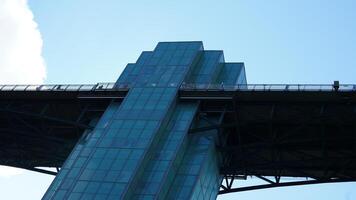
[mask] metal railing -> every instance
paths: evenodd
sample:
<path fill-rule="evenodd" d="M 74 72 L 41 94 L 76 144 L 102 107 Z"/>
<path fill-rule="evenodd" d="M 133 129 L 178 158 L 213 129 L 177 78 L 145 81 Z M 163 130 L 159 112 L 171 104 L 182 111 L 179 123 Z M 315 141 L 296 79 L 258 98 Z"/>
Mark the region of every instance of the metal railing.
<path fill-rule="evenodd" d="M 55 84 L 35 85 L 0 85 L 0 91 L 97 91 L 118 90 L 118 89 L 114 87 L 116 83 L 99 83 L 95 84 Z"/>
<path fill-rule="evenodd" d="M 217 90 L 230 91 L 356 91 L 356 84 L 342 84 L 338 85 L 328 84 L 245 84 L 235 85 L 213 84 L 182 84 L 181 88 L 182 90 L 207 91 Z"/>
<path fill-rule="evenodd" d="M 198 91 L 356 91 L 356 84 L 341 84 L 337 86 L 330 84 L 245 84 L 235 85 L 213 84 L 187 84 L 183 83 L 180 88 L 181 90 Z M 87 84 L 59 84 L 37 85 L 0 85 L 0 91 L 112 91 L 127 90 L 132 86 L 125 84 L 116 85 L 112 82 L 107 83 Z M 153 84 L 152 87 L 159 87 Z"/>

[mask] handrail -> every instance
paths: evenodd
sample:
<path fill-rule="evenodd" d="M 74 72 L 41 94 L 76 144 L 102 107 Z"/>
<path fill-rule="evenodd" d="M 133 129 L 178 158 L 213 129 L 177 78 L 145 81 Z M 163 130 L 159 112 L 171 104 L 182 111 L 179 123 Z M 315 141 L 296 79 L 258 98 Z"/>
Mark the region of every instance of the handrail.
<path fill-rule="evenodd" d="M 189 84 L 183 83 L 180 88 L 181 90 L 192 91 L 356 91 L 356 84 L 342 84 L 338 85 L 326 84 L 243 84 L 235 85 L 213 84 Z M 118 85 L 112 82 L 107 83 L 87 84 L 61 84 L 27 85 L 0 85 L 0 91 L 65 91 L 114 91 L 127 90 L 132 86 L 127 84 L 120 84 Z M 156 84 L 151 84 L 152 87 L 160 87 Z"/>
<path fill-rule="evenodd" d="M 181 90 L 204 91 L 218 90 L 227 91 L 356 91 L 356 84 L 342 84 L 338 85 L 326 84 L 245 84 L 235 85 L 213 84 L 182 84 L 180 88 Z"/>
<path fill-rule="evenodd" d="M 109 83 L 85 84 L 50 84 L 36 85 L 32 84 L 26 85 L 0 85 L 0 91 L 107 91 L 111 90 L 115 91 L 119 90 L 119 89 L 115 87 L 115 83 L 113 83 L 109 82 Z"/>

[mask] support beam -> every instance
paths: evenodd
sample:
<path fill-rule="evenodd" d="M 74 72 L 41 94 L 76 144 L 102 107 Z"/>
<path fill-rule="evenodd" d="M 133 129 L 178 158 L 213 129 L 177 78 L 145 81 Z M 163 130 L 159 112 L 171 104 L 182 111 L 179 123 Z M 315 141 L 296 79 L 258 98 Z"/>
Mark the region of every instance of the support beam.
<path fill-rule="evenodd" d="M 293 186 L 308 185 L 316 184 L 331 183 L 351 182 L 355 182 L 356 180 L 356 179 L 329 179 L 327 180 L 313 180 L 305 181 L 287 182 L 279 183 L 251 186 L 246 187 L 234 188 L 226 190 L 219 191 L 219 194 L 224 194 L 236 192 L 248 191 L 261 189 L 265 189 L 279 187 Z"/>
<path fill-rule="evenodd" d="M 70 125 L 83 129 L 93 129 L 93 127 L 91 126 L 85 125 L 87 124 L 82 124 L 77 122 L 61 119 L 53 117 L 46 116 L 39 114 L 30 113 L 21 111 L 18 111 L 10 109 L 0 109 L 0 112 L 5 112 L 14 114 L 19 115 L 23 115 L 31 117 L 43 119 L 56 122 Z"/>

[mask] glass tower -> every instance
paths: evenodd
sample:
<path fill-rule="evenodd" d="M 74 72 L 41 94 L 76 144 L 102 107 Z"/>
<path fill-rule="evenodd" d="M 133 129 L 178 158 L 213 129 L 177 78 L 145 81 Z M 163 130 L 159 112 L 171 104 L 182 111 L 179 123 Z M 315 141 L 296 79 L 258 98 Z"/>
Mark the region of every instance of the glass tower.
<path fill-rule="evenodd" d="M 59 199 L 82 200 L 130 199 L 216 199 L 222 179 L 219 173 L 220 157 L 215 148 L 218 141 L 218 130 L 213 130 L 188 134 L 190 128 L 204 126 L 208 122 L 197 117 L 200 102 L 180 102 L 177 97 L 179 89 L 182 85 L 193 85 L 197 87 L 209 84 L 226 85 L 245 84 L 246 80 L 243 63 L 225 63 L 222 51 L 205 51 L 202 42 L 160 42 L 153 51 L 142 52 L 136 63 L 128 64 L 116 83 L 116 87 L 130 87 L 129 91 L 123 102 L 112 102 L 100 119 L 91 121 L 95 129 L 87 131 L 75 147 L 42 199 Z M 210 122 L 219 123 L 219 117 L 209 119 Z"/>

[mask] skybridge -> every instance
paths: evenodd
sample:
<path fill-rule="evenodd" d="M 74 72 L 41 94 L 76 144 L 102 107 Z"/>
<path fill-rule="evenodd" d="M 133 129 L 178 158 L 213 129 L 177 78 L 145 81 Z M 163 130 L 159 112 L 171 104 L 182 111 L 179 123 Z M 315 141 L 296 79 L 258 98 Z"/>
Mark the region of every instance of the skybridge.
<path fill-rule="evenodd" d="M 211 130 L 218 130 L 220 137 L 227 141 L 216 144 L 217 150 L 221 153 L 223 161 L 219 170 L 224 179 L 221 185 L 220 194 L 274 187 L 335 182 L 356 181 L 356 85 L 341 85 L 337 88 L 333 85 L 289 84 L 253 84 L 231 85 L 187 84 L 180 87 L 178 94 L 179 101 L 184 102 L 199 101 L 199 110 L 194 117 L 202 120 L 217 116 L 223 123 L 211 122 L 202 127 L 190 127 L 189 135 Z M 76 143 L 84 138 L 87 131 L 95 128 L 89 123 L 94 119 L 100 118 L 111 102 L 122 102 L 131 88 L 127 85 L 118 86 L 113 83 L 90 84 L 18 85 L 0 85 L 0 164 L 56 175 L 55 171 L 48 171 L 38 167 L 52 167 L 61 168 Z M 238 188 L 234 188 L 233 182 L 244 180 L 251 176 L 264 180 L 267 184 Z M 292 177 L 307 178 L 304 180 L 283 182 L 283 177 Z"/>

